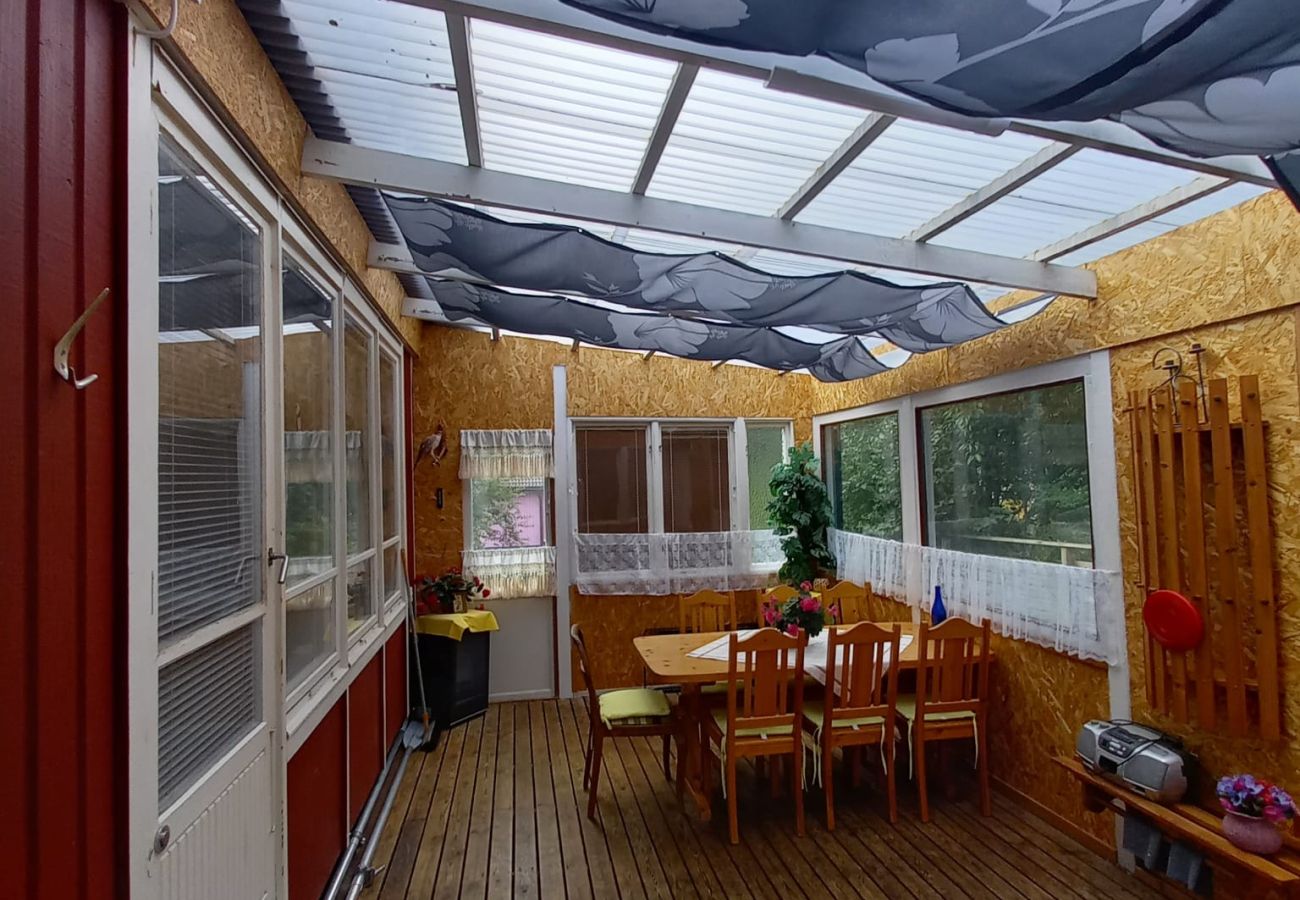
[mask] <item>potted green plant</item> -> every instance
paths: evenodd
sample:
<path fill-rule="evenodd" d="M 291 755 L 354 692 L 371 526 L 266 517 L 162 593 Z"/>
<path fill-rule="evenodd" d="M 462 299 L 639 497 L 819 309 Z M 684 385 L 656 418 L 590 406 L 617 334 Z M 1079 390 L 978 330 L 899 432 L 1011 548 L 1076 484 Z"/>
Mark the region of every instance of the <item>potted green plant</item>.
<path fill-rule="evenodd" d="M 831 504 L 826 487 L 818 473 L 818 464 L 810 444 L 804 443 L 790 449 L 787 461 L 774 466 L 769 484 L 771 496 L 767 509 L 776 535 L 780 538 L 785 561 L 779 572 L 780 581 L 793 585 L 812 581 L 833 569 L 836 561 L 827 545 L 827 530 L 831 524 Z"/>

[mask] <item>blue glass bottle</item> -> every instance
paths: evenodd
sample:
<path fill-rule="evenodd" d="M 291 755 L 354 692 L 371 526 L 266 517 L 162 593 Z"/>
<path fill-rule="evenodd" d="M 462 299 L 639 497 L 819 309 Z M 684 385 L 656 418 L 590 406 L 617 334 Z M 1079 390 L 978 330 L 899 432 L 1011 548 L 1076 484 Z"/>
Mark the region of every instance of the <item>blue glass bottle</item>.
<path fill-rule="evenodd" d="M 934 599 L 931 612 L 931 625 L 936 626 L 942 623 L 947 617 L 947 612 L 944 604 L 941 586 L 936 584 L 934 592 Z"/>

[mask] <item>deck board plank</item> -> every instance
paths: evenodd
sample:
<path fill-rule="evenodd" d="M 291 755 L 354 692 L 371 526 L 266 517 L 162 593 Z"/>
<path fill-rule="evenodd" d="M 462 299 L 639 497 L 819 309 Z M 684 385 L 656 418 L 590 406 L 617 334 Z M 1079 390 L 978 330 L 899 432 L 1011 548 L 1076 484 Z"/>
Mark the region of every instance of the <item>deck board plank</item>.
<path fill-rule="evenodd" d="M 765 898 L 932 898 L 993 897 L 1016 900 L 1130 898 L 1153 900 L 1161 894 L 998 793 L 991 818 L 980 817 L 969 797 L 936 802 L 932 823 L 920 823 L 913 788 L 900 776 L 899 823 L 889 825 L 882 791 L 870 781 L 854 790 L 843 777 L 836 786 L 836 832 L 826 832 L 821 790 L 811 786 L 806 795 L 808 835 L 797 838 L 788 788 L 775 800 L 747 762 L 740 777 L 741 844 L 730 845 L 720 791 L 712 821 L 704 822 L 678 798 L 674 783 L 663 776 L 658 739 L 617 740 L 607 745 L 598 801 L 598 822 L 587 819 L 582 777 L 588 718 L 583 700 L 544 700 L 492 705 L 485 716 L 445 733 L 437 749 L 410 762 L 379 845 L 382 876 L 364 895 L 368 900 L 507 897 L 641 900 L 647 897 Z"/>

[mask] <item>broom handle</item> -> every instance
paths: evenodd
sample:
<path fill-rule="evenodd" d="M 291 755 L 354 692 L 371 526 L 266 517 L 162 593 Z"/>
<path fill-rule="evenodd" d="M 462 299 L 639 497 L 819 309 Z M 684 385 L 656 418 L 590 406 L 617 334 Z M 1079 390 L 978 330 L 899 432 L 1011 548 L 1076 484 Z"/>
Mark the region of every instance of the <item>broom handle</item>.
<path fill-rule="evenodd" d="M 406 588 L 406 611 L 408 631 L 410 632 L 410 643 L 415 660 L 420 701 L 421 717 L 425 735 L 427 736 L 430 722 L 430 718 L 425 691 L 421 661 L 416 636 L 416 621 L 413 589 L 409 579 L 405 547 L 400 549 L 400 553 L 403 578 Z"/>

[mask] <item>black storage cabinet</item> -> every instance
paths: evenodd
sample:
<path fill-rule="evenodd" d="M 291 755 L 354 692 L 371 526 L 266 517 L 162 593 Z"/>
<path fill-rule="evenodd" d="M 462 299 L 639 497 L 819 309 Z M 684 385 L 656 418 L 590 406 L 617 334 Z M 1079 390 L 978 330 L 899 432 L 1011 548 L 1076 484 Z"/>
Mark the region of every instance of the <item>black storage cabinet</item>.
<path fill-rule="evenodd" d="M 425 694 L 433 720 L 434 737 L 430 747 L 446 729 L 484 714 L 488 706 L 490 633 L 466 631 L 459 641 L 447 637 L 416 633 L 416 643 L 423 674 Z M 413 665 L 410 670 L 412 704 L 417 706 L 420 701 L 417 670 Z"/>

